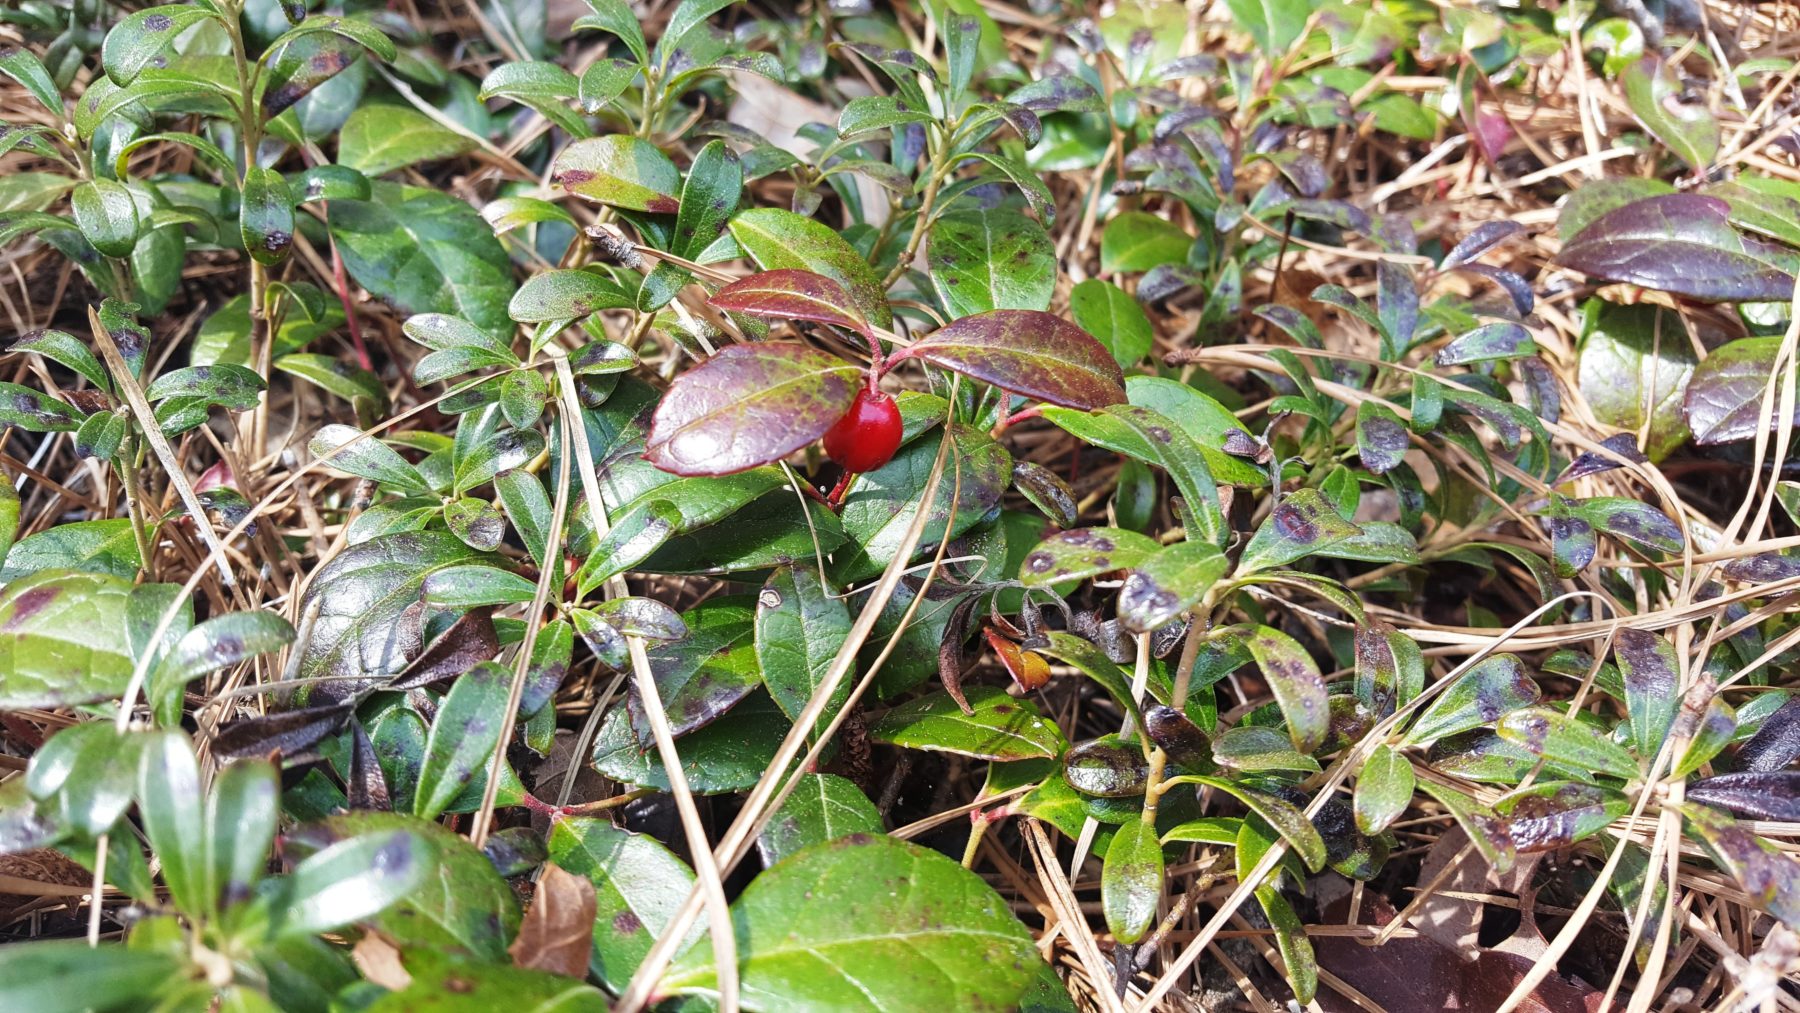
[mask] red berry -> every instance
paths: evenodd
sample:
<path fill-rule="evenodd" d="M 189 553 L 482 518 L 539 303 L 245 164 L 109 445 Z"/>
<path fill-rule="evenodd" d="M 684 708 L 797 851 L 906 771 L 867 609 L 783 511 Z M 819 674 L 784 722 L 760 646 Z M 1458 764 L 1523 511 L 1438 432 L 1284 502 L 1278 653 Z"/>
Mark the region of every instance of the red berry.
<path fill-rule="evenodd" d="M 859 391 L 851 407 L 823 436 L 823 446 L 828 456 L 848 471 L 860 473 L 876 470 L 889 461 L 899 446 L 902 434 L 902 422 L 895 400 L 885 393 L 865 387 Z"/>

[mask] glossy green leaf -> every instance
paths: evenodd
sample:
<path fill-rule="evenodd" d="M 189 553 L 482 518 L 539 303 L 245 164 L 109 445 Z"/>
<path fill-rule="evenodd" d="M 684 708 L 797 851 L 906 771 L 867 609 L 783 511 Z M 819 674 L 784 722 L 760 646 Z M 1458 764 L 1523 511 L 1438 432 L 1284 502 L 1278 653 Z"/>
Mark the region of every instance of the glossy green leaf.
<path fill-rule="evenodd" d="M 275 832 L 278 813 L 279 778 L 274 766 L 265 760 L 245 760 L 228 764 L 219 771 L 207 796 L 204 813 L 205 834 L 204 857 L 206 872 L 204 896 L 206 905 L 227 909 L 250 898 L 252 887 L 263 877 Z"/>
<path fill-rule="evenodd" d="M 702 795 L 741 791 L 755 785 L 773 759 L 790 724 L 766 693 L 753 693 L 717 719 L 682 738 L 677 743 L 683 771 L 691 790 Z M 656 749 L 645 750 L 633 730 L 625 708 L 615 708 L 606 715 L 594 741 L 593 766 L 603 774 L 625 783 L 669 790 L 669 780 Z"/>
<path fill-rule="evenodd" d="M 844 601 L 829 584 L 821 584 L 817 570 L 805 564 L 778 568 L 758 591 L 755 618 L 755 653 L 765 684 L 783 712 L 796 721 L 823 682 L 842 643 L 851 630 L 851 619 Z M 841 707 L 852 687 L 849 679 L 842 679 L 823 711 L 822 720 L 829 721 Z"/>
<path fill-rule="evenodd" d="M 552 183 L 588 200 L 630 210 L 669 214 L 678 211 L 681 175 L 672 162 L 654 144 L 628 134 L 615 134 L 584 139 L 571 144 L 558 154 L 551 171 Z"/>
<path fill-rule="evenodd" d="M 1117 215 L 1105 225 L 1101 240 L 1101 271 L 1106 274 L 1143 272 L 1164 264 L 1184 263 L 1193 238 L 1172 222 L 1149 213 L 1140 211 L 1129 211 Z"/>
<path fill-rule="evenodd" d="M 140 756 L 138 795 L 145 832 L 160 864 L 162 876 L 178 909 L 189 912 L 208 910 L 213 900 L 205 893 L 209 882 L 200 773 L 194 751 L 184 732 L 168 731 L 149 737 Z"/>
<path fill-rule="evenodd" d="M 893 708 L 872 727 L 870 735 L 875 741 L 906 748 L 946 752 L 999 761 L 1056 758 L 1066 743 L 1055 723 L 1041 715 L 1031 699 L 1015 699 L 995 687 L 975 686 L 964 689 L 973 713 L 966 715 L 948 693 L 935 693 Z"/>
<path fill-rule="evenodd" d="M 376 181 L 369 201 L 333 201 L 330 219 L 331 231 L 350 277 L 373 294 L 411 313 L 442 313 L 458 316 L 490 335 L 510 335 L 514 329 L 505 307 L 513 292 L 512 267 L 506 252 L 482 218 L 468 204 L 438 191 Z"/>
<path fill-rule="evenodd" d="M 680 640 L 654 645 L 649 653 L 650 671 L 672 732 L 679 737 L 705 725 L 732 708 L 763 684 L 755 638 L 754 610 L 746 597 L 727 596 L 709 599 L 681 614 L 688 634 Z M 639 700 L 634 697 L 629 706 L 632 724 L 642 747 L 649 750 L 654 744 L 653 730 Z M 610 625 L 619 626 L 617 618 L 606 616 Z"/>
<path fill-rule="evenodd" d="M 1418 717 L 1404 739 L 1405 745 L 1420 744 L 1472 729 L 1494 721 L 1508 713 L 1534 704 L 1541 698 L 1541 691 L 1520 659 L 1512 654 L 1496 654 L 1481 661 L 1460 675 L 1449 687 L 1438 694 Z"/>
<path fill-rule="evenodd" d="M 1623 305 L 1591 300 L 1583 307 L 1583 324 L 1578 363 L 1578 388 L 1599 422 L 1640 433 L 1648 420 L 1648 432 L 1642 451 L 1656 461 L 1687 440 L 1689 429 L 1683 410 L 1683 394 L 1696 365 L 1695 352 L 1679 317 L 1674 312 L 1648 304 Z"/>
<path fill-rule="evenodd" d="M 868 263 L 841 235 L 822 223 L 789 211 L 773 208 L 752 208 L 737 213 L 729 222 L 729 230 L 740 246 L 763 270 L 798 269 L 825 276 L 839 283 L 849 294 L 857 311 L 868 321 L 881 329 L 892 326 L 892 314 L 878 276 Z"/>
<path fill-rule="evenodd" d="M 1415 775 L 1410 761 L 1403 755 L 1387 745 L 1380 745 L 1365 761 L 1358 775 L 1354 796 L 1354 812 L 1358 829 L 1365 834 L 1373 835 L 1381 832 L 1405 811 L 1412 801 L 1415 784 Z"/>
<path fill-rule="evenodd" d="M 244 611 L 215 616 L 188 630 L 152 671 L 144 690 L 160 725 L 177 726 L 182 710 L 182 696 L 187 684 L 200 676 L 236 665 L 257 655 L 281 649 L 294 640 L 294 628 L 278 613 L 263 611 Z"/>
<path fill-rule="evenodd" d="M 1721 134 L 1719 123 L 1703 102 L 1685 100 L 1683 83 L 1676 67 L 1653 55 L 1647 55 L 1631 63 L 1621 75 L 1626 101 L 1634 116 L 1659 140 L 1697 172 L 1706 169 L 1718 154 Z"/>
<path fill-rule="evenodd" d="M 284 177 L 275 170 L 252 166 L 245 174 L 241 196 L 240 221 L 240 235 L 246 249 L 255 260 L 267 265 L 279 264 L 287 255 L 293 240 L 295 225 L 293 196 Z"/>
<path fill-rule="evenodd" d="M 30 50 L 15 44 L 0 45 L 0 71 L 20 84 L 46 109 L 59 117 L 64 114 L 64 105 L 54 81 L 39 59 Z"/>
<path fill-rule="evenodd" d="M 1316 489 L 1302 488 L 1284 497 L 1253 535 L 1240 558 L 1236 573 L 1246 574 L 1290 563 L 1355 536 L 1358 532 L 1357 527 L 1340 516 L 1332 505 Z"/>
<path fill-rule="evenodd" d="M 91 948 L 85 940 L 70 939 L 11 946 L 0 952 L 0 990 L 9 1005 L 42 1013 L 84 1013 L 89 1010 L 123 1008 L 136 1004 L 165 985 L 179 980 L 190 969 L 186 960 L 165 950 L 133 949 L 114 942 Z"/>
<path fill-rule="evenodd" d="M 276 932 L 297 936 L 329 931 L 375 916 L 424 885 L 430 876 L 430 850 L 416 835 L 403 829 L 365 834 L 340 841 L 301 861 L 290 875 L 281 880 L 280 903 L 274 908 L 279 917 Z"/>
<path fill-rule="evenodd" d="M 1128 629 L 1139 632 L 1155 629 L 1175 619 L 1196 603 L 1229 568 L 1229 559 L 1210 543 L 1189 541 L 1163 548 L 1128 574 L 1119 595 L 1118 614 L 1121 624 Z"/>
<path fill-rule="evenodd" d="M 1117 831 L 1104 858 L 1101 879 L 1101 905 L 1108 929 L 1121 944 L 1135 943 L 1147 932 L 1155 917 L 1163 886 L 1164 870 L 1162 848 L 1155 826 L 1142 820 L 1127 820 Z"/>
<path fill-rule="evenodd" d="M 217 13 L 202 6 L 164 4 L 136 12 L 126 17 L 106 33 L 101 55 L 102 65 L 107 75 L 119 84 L 128 85 L 188 28 L 201 20 L 218 19 Z"/>
<path fill-rule="evenodd" d="M 114 180 L 101 177 L 78 184 L 71 192 L 70 199 L 74 218 L 82 234 L 95 249 L 107 256 L 118 258 L 127 257 L 136 245 L 141 229 L 135 198 L 126 186 Z"/>
<path fill-rule="evenodd" d="M 1016 211 L 999 209 L 979 211 L 954 211 L 938 217 L 930 226 L 927 248 L 931 279 L 951 319 L 998 309 L 1046 311 L 1050 305 L 1056 274 L 1056 260 L 1050 239 L 1039 224 Z"/>
<path fill-rule="evenodd" d="M 1325 843 L 1318 831 L 1299 808 L 1278 797 L 1249 787 L 1240 783 L 1213 776 L 1188 774 L 1169 779 L 1166 784 L 1197 784 L 1213 787 L 1236 798 L 1275 829 L 1300 856 L 1308 868 L 1315 872 L 1324 867 L 1327 857 Z"/>
<path fill-rule="evenodd" d="M 1102 343 L 1121 367 L 1131 366 L 1141 361 L 1153 349 L 1154 331 L 1148 318 L 1137 301 L 1113 284 L 1102 279 L 1090 278 L 1075 285 L 1070 294 L 1070 313 L 1075 323 Z"/>
<path fill-rule="evenodd" d="M 1082 528 L 1057 533 L 1039 543 L 1024 559 L 1019 571 L 1019 579 L 1028 586 L 1044 586 L 1085 579 L 1118 570 L 1131 570 L 1142 566 L 1164 550 L 1154 539 L 1138 533 L 1118 528 Z"/>
<path fill-rule="evenodd" d="M 976 875 L 934 851 L 881 835 L 854 834 L 798 853 L 757 877 L 734 904 L 741 992 L 746 1007 L 774 1009 L 884 1009 L 904 1007 L 924 995 L 953 997 L 957 1009 L 1014 1009 L 1040 963 L 1029 934 L 997 893 Z M 698 945 L 677 961 L 661 982 L 661 988 L 675 994 L 710 994 L 715 982 L 710 948 Z"/>
<path fill-rule="evenodd" d="M 410 106 L 393 104 L 371 103 L 356 107 L 339 131 L 337 162 L 371 177 L 380 176 L 419 163 L 450 158 L 473 150 L 479 145 L 475 139 L 453 130 Z"/>
<path fill-rule="evenodd" d="M 509 315 L 516 321 L 529 323 L 580 318 L 605 309 L 631 308 L 634 303 L 632 296 L 616 282 L 603 274 L 585 270 L 552 270 L 535 274 L 525 282 L 513 296 L 508 307 Z"/>
<path fill-rule="evenodd" d="M 695 880 L 689 867 L 653 837 L 616 828 L 607 820 L 576 817 L 553 822 L 547 844 L 550 859 L 570 873 L 586 876 L 595 886 L 596 906 L 590 969 L 611 989 L 622 990 L 655 941 L 676 914 Z"/>
<path fill-rule="evenodd" d="M 1570 717 L 1561 711 L 1547 706 L 1536 706 L 1511 711 L 1498 719 L 1495 728 L 1502 738 L 1519 745 L 1535 754 L 1545 756 L 1567 766 L 1629 779 L 1638 776 L 1638 762 L 1625 748 L 1612 741 L 1602 730 L 1587 722 Z"/>
<path fill-rule="evenodd" d="M 364 435 L 362 431 L 354 427 L 340 424 L 329 424 L 316 431 L 307 448 L 317 458 L 322 458 L 348 446 L 330 458 L 329 466 L 335 470 L 364 478 L 410 492 L 429 493 L 433 490 L 416 468 L 378 438 Z"/>
<path fill-rule="evenodd" d="M 758 836 L 758 847 L 765 864 L 771 866 L 805 848 L 835 840 L 854 833 L 881 834 L 884 830 L 881 817 L 874 804 L 851 781 L 833 774 L 805 774 Z"/>
<path fill-rule="evenodd" d="M 124 690 L 134 669 L 124 626 L 131 583 L 107 574 L 52 569 L 10 581 L 0 592 L 0 709 L 56 708 L 117 698 Z M 14 547 L 14 557 L 28 544 L 29 539 Z"/>
<path fill-rule="evenodd" d="M 424 760 L 414 798 L 414 814 L 425 819 L 436 819 L 490 761 L 498 740 L 512 675 L 495 662 L 484 662 L 459 678 L 441 703 L 425 747 Z"/>

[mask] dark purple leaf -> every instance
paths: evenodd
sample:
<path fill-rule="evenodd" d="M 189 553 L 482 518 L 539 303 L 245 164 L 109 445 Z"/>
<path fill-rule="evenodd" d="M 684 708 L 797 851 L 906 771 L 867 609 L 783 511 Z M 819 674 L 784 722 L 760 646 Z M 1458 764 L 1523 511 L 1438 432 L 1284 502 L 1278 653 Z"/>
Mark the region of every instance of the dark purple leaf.
<path fill-rule="evenodd" d="M 1673 553 L 1681 551 L 1685 543 L 1681 528 L 1657 509 L 1640 501 L 1615 497 L 1596 497 L 1573 504 L 1573 511 L 1597 529 L 1647 549 Z"/>
<path fill-rule="evenodd" d="M 1171 707 L 1159 704 L 1148 709 L 1143 716 L 1146 733 L 1152 742 L 1164 750 L 1172 761 L 1196 773 L 1211 773 L 1214 768 L 1211 757 L 1211 745 L 1205 733 L 1185 715 Z"/>
<path fill-rule="evenodd" d="M 1748 895 L 1755 906 L 1790 924 L 1800 924 L 1800 867 L 1795 858 L 1737 824 L 1732 818 L 1717 810 L 1702 806 L 1685 806 L 1682 811 L 1690 832 L 1700 840 L 1706 851 Z"/>
<path fill-rule="evenodd" d="M 1688 800 L 1727 809 L 1740 816 L 1780 822 L 1800 822 L 1800 771 L 1777 770 L 1728 773 L 1694 782 L 1687 786 L 1686 795 Z"/>
<path fill-rule="evenodd" d="M 346 702 L 321 706 L 284 711 L 244 719 L 225 726 L 216 734 L 211 743 L 212 754 L 224 759 L 261 758 L 274 753 L 291 756 L 301 753 L 341 727 L 353 711 L 353 704 Z"/>
<path fill-rule="evenodd" d="M 479 607 L 470 610 L 432 641 L 406 669 L 384 688 L 399 691 L 416 688 L 463 674 L 480 662 L 493 659 L 500 649 L 497 634 L 491 616 L 492 608 Z"/>
<path fill-rule="evenodd" d="M 1458 242 L 1444 258 L 1438 268 L 1443 271 L 1459 268 L 1474 261 L 1499 244 L 1525 230 L 1525 225 L 1509 220 L 1485 222 Z"/>
<path fill-rule="evenodd" d="M 1680 706 L 1680 696 L 1677 686 L 1677 660 L 1673 646 L 1660 635 L 1644 630 L 1626 627 L 1619 630 L 1614 643 L 1614 654 L 1623 679 L 1632 740 L 1641 755 L 1652 756 L 1658 751 Z"/>
<path fill-rule="evenodd" d="M 835 325 L 866 333 L 868 326 L 854 311 L 854 305 L 847 291 L 836 281 L 818 274 L 798 269 L 781 269 L 750 276 L 726 286 L 708 300 L 711 305 L 723 310 L 755 316 L 810 321 Z"/>
<path fill-rule="evenodd" d="M 1624 466 L 1611 457 L 1595 452 L 1582 452 L 1556 479 L 1552 485 L 1561 485 L 1576 479 L 1610 471 Z M 1634 463 L 1642 463 L 1649 460 L 1637 447 L 1635 434 L 1629 433 L 1620 433 L 1602 440 L 1600 445 L 1619 457 Z"/>
<path fill-rule="evenodd" d="M 1562 403 L 1561 389 L 1554 374 L 1540 358 L 1530 357 L 1519 361 L 1516 367 L 1524 385 L 1528 405 L 1538 417 L 1548 422 L 1555 423 L 1560 419 Z"/>
<path fill-rule="evenodd" d="M 1734 765 L 1737 770 L 1751 772 L 1779 771 L 1789 766 L 1800 753 L 1800 697 L 1788 701 L 1766 719 L 1757 731 L 1737 752 Z"/>
<path fill-rule="evenodd" d="M 1730 560 L 1722 569 L 1723 576 L 1732 580 L 1758 584 L 1787 580 L 1800 576 L 1800 558 L 1772 552 Z"/>
<path fill-rule="evenodd" d="M 1786 301 L 1793 295 L 1796 258 L 1791 252 L 1735 231 L 1728 222 L 1728 205 L 1720 199 L 1690 194 L 1671 194 L 1644 199 L 1605 213 L 1566 243 L 1556 260 L 1558 264 L 1607 281 L 1624 282 L 1704 301 Z"/>
<path fill-rule="evenodd" d="M 1684 396 L 1684 410 L 1696 444 L 1709 445 L 1751 439 L 1756 435 L 1757 425 L 1764 418 L 1763 405 L 1764 393 L 1773 371 L 1775 358 L 1783 339 L 1779 337 L 1754 337 L 1733 341 L 1716 350 L 1694 370 Z M 1772 424 L 1780 411 L 1778 381 L 1769 411 Z M 1795 419 L 1800 421 L 1800 407 L 1796 407 Z"/>
<path fill-rule="evenodd" d="M 1499 285 L 1508 293 L 1517 312 L 1521 315 L 1530 314 L 1535 302 L 1535 297 L 1530 284 L 1526 279 L 1511 271 L 1482 264 L 1470 264 L 1462 266 L 1459 270 L 1485 277 Z"/>
<path fill-rule="evenodd" d="M 1149 763 L 1138 743 L 1122 740 L 1118 735 L 1109 735 L 1071 746 L 1063 758 L 1064 775 L 1070 786 L 1085 794 L 1100 797 L 1125 797 L 1144 794 L 1149 774 Z"/>
<path fill-rule="evenodd" d="M 1589 522 L 1577 517 L 1549 517 L 1546 522 L 1552 539 L 1552 563 L 1555 574 L 1562 578 L 1573 578 L 1591 563 L 1597 552 L 1597 545 L 1593 527 Z"/>
<path fill-rule="evenodd" d="M 385 775 L 379 763 L 373 744 L 361 722 L 352 717 L 350 724 L 351 735 L 350 766 L 345 775 L 346 795 L 349 808 L 382 811 L 391 811 L 393 806 Z"/>
<path fill-rule="evenodd" d="M 685 476 L 732 474 L 775 461 L 821 437 L 848 410 L 856 394 L 859 370 L 844 361 L 797 343 L 733 344 L 673 382 L 655 411 L 644 457 L 663 470 Z"/>
<path fill-rule="evenodd" d="M 1094 409 L 1124 402 L 1123 373 L 1106 348 L 1082 329 L 1050 313 L 1030 310 L 996 310 L 959 319 L 911 346 L 905 353 L 1020 395 L 1067 407 Z"/>

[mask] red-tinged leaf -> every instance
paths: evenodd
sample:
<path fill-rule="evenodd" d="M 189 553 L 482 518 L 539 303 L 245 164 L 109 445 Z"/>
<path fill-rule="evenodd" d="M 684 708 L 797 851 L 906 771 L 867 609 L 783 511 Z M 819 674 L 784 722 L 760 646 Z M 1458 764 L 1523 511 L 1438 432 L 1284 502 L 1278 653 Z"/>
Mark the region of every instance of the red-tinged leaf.
<path fill-rule="evenodd" d="M 849 408 L 858 387 L 859 369 L 841 360 L 797 343 L 733 344 L 675 380 L 656 409 L 644 457 L 662 470 L 685 476 L 731 474 L 776 461 L 822 436 Z"/>
<path fill-rule="evenodd" d="M 1690 783 L 1686 796 L 1689 800 L 1729 810 L 1738 815 L 1755 819 L 1782 822 L 1800 822 L 1800 771 L 1784 770 L 1780 771 L 1742 771 L 1724 774 Z"/>
<path fill-rule="evenodd" d="M 570 145 L 558 155 L 552 169 L 552 180 L 554 184 L 586 199 L 626 209 L 671 214 L 679 210 L 678 193 L 682 183 L 680 171 L 653 143 L 628 135 L 618 134 L 581 140 Z"/>
<path fill-rule="evenodd" d="M 868 325 L 854 310 L 854 304 L 845 288 L 835 280 L 812 272 L 796 269 L 781 269 L 760 273 L 727 285 L 709 300 L 710 304 L 722 310 L 754 316 L 825 323 L 867 333 Z"/>
<path fill-rule="evenodd" d="M 1564 246 L 1556 263 L 1597 278 L 1634 284 L 1703 301 L 1787 301 L 1794 293 L 1796 258 L 1792 252 L 1735 231 L 1728 222 L 1729 207 L 1724 200 L 1692 194 L 1669 194 L 1640 200 L 1612 210 L 1587 225 Z"/>
<path fill-rule="evenodd" d="M 597 906 L 595 886 L 588 878 L 567 873 L 552 862 L 546 862 L 535 895 L 523 918 L 518 935 L 509 948 L 515 966 L 580 979 L 586 978 Z"/>
<path fill-rule="evenodd" d="M 1757 337 L 1736 340 L 1718 348 L 1694 370 L 1686 390 L 1683 407 L 1696 444 L 1711 445 L 1755 438 L 1758 422 L 1764 419 L 1763 399 L 1782 337 Z M 1778 417 L 1780 409 L 1778 380 L 1775 395 L 1771 400 L 1769 415 Z M 1800 409 L 1796 409 L 1795 418 L 1800 420 Z"/>
<path fill-rule="evenodd" d="M 907 354 L 1018 394 L 1071 408 L 1094 409 L 1126 401 L 1121 370 L 1105 347 L 1078 327 L 1050 313 L 1028 310 L 996 310 L 959 319 L 911 346 Z"/>

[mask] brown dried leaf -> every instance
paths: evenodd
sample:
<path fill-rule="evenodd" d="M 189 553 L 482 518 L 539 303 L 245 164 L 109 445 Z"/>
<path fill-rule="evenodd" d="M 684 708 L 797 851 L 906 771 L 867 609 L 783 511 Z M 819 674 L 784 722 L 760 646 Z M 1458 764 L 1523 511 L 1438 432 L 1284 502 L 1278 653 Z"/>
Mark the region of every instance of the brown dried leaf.
<path fill-rule="evenodd" d="M 509 949 L 516 967 L 544 971 L 579 979 L 585 978 L 588 968 L 597 903 L 593 884 L 588 878 L 567 873 L 550 861 L 543 865 L 534 900 L 524 916 L 518 935 Z"/>

